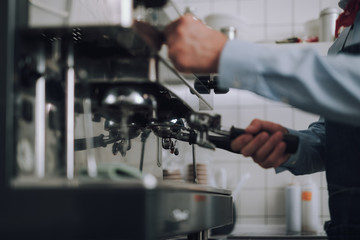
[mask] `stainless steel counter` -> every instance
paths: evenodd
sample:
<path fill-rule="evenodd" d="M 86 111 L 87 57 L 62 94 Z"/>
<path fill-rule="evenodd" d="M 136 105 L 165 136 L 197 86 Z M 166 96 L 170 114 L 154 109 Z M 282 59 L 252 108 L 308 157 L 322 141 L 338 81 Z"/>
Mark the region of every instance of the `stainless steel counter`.
<path fill-rule="evenodd" d="M 277 239 L 296 240 L 303 239 L 311 240 L 320 239 L 327 239 L 327 237 L 325 236 L 306 235 L 288 236 L 284 236 L 281 235 L 277 236 L 231 236 L 225 239 L 234 239 L 238 240 L 242 239 L 251 240 L 260 240 Z"/>
<path fill-rule="evenodd" d="M 318 233 L 308 233 L 290 234 L 286 233 L 285 225 L 242 225 L 238 224 L 233 231 L 226 239 L 249 239 L 247 240 L 254 239 L 258 240 L 267 239 L 285 239 L 289 240 L 304 239 L 327 239 L 326 233 L 322 230 L 320 225 L 319 228 Z"/>
<path fill-rule="evenodd" d="M 317 235 L 293 235 L 295 236 L 287 235 L 280 235 L 276 236 L 232 236 L 225 238 L 228 239 L 245 239 L 250 240 L 254 239 L 258 240 L 273 239 L 282 239 L 291 240 L 308 239 L 310 240 L 315 239 L 326 239 L 328 238 L 324 235 L 325 236 Z"/>
<path fill-rule="evenodd" d="M 267 240 L 271 239 L 286 240 L 299 240 L 303 239 L 310 240 L 326 240 L 327 238 L 325 232 L 320 229 L 317 234 L 309 233 L 304 233 L 293 235 L 287 234 L 284 225 L 249 225 L 237 224 L 231 234 L 227 235 L 216 235 L 210 234 L 209 240 Z M 182 238 L 177 238 L 172 240 L 186 240 L 186 237 Z"/>

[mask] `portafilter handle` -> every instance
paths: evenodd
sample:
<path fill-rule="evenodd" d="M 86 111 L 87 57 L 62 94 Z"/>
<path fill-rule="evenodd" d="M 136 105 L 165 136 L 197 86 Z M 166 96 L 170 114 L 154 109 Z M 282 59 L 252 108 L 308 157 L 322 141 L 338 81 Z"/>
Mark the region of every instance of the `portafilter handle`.
<path fill-rule="evenodd" d="M 220 131 L 222 132 L 221 136 L 208 135 L 208 140 L 212 143 L 218 148 L 219 148 L 232 152 L 237 153 L 241 153 L 241 150 L 240 152 L 236 152 L 231 149 L 231 142 L 239 136 L 247 132 L 243 129 L 232 127 L 231 127 L 230 131 L 226 132 L 227 131 Z M 283 136 L 283 140 L 286 144 L 285 154 L 286 153 L 292 154 L 296 152 L 298 148 L 299 140 L 298 136 L 290 134 L 284 133 Z"/>
<path fill-rule="evenodd" d="M 244 129 L 232 127 L 227 131 L 221 129 L 221 115 L 216 115 L 212 116 L 212 115 L 205 113 L 194 113 L 190 115 L 189 124 L 194 130 L 198 131 L 197 135 L 198 135 L 196 143 L 200 146 L 206 147 L 211 149 L 212 146 L 226 150 L 234 153 L 230 146 L 232 141 L 239 136 L 247 132 Z M 286 144 L 286 148 L 285 153 L 289 153 L 291 154 L 296 152 L 298 147 L 299 141 L 299 137 L 291 134 L 283 133 L 283 140 Z M 216 136 L 210 134 L 210 132 L 217 134 Z M 240 152 L 235 152 L 236 153 L 242 153 Z M 253 135 L 256 136 L 257 134 Z"/>

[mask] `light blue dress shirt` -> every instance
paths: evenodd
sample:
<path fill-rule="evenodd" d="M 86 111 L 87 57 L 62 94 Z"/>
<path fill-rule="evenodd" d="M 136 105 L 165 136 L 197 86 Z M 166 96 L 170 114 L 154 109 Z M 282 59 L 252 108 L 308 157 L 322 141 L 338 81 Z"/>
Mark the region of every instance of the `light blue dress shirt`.
<path fill-rule="evenodd" d="M 332 120 L 339 121 L 353 125 L 360 126 L 360 57 L 343 54 L 334 55 L 345 46 L 360 43 L 360 14 L 358 14 L 353 26 L 345 29 L 329 50 L 329 57 L 322 57 L 314 50 L 310 48 L 277 48 L 235 40 L 228 41 L 221 55 L 219 69 L 220 80 L 221 86 L 248 90 L 271 99 L 284 102 L 306 111 L 318 114 Z M 276 169 L 277 173 L 286 169 L 297 175 L 311 173 L 324 170 L 324 161 L 323 157 L 325 142 L 325 129 L 323 117 L 317 122 L 311 124 L 307 130 L 301 131 L 289 130 L 291 134 L 298 135 L 300 139 L 299 149 L 296 154 L 292 155 L 286 163 Z"/>

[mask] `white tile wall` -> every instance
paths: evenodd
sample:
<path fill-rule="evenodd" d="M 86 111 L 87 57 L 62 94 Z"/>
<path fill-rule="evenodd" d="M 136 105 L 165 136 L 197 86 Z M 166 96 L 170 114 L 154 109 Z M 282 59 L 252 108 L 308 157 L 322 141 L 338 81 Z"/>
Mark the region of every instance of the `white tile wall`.
<path fill-rule="evenodd" d="M 302 37 L 304 33 L 304 23 L 318 17 L 321 10 L 328 7 L 337 7 L 338 0 L 206 0 L 174 0 L 182 11 L 188 6 L 192 8 L 196 15 L 201 18 L 214 13 L 226 13 L 240 15 L 248 24 L 247 39 L 251 41 L 271 41 L 296 36 Z M 285 224 L 284 199 L 284 187 L 292 181 L 304 181 L 304 177 L 295 177 L 287 171 L 280 174 L 275 174 L 274 170 L 264 170 L 248 158 L 221 150 L 216 150 L 211 163 L 215 169 L 225 168 L 227 172 L 227 183 L 230 189 L 235 189 L 242 176 L 249 172 L 251 177 L 246 181 L 236 202 L 236 207 L 238 218 L 237 222 L 241 224 Z M 293 129 L 306 129 L 309 123 L 317 120 L 318 116 L 291 107 L 285 104 L 273 102 L 246 91 L 238 90 L 231 90 L 228 94 L 215 96 L 214 102 L 215 108 L 213 112 L 223 115 L 223 125 L 245 127 L 255 118 L 277 122 Z M 312 176 L 320 191 L 321 208 L 319 214 L 319 218 L 323 222 L 329 219 L 328 202 L 325 173 L 319 173 Z"/>
<path fill-rule="evenodd" d="M 222 13 L 231 14 L 235 15 L 238 14 L 238 9 L 239 5 L 237 0 L 225 0 L 220 1 L 214 1 L 213 4 L 213 11 L 217 13 Z"/>
<path fill-rule="evenodd" d="M 293 18 L 292 9 L 293 1 L 285 0 L 273 0 L 271 1 L 267 1 L 266 4 L 267 8 L 266 9 L 266 15 L 267 19 L 266 20 L 266 24 L 269 26 L 277 24 L 280 25 L 290 25 L 292 22 L 292 16 Z"/>
<path fill-rule="evenodd" d="M 203 19 L 206 15 L 214 13 L 225 13 L 239 15 L 245 19 L 248 26 L 247 35 L 247 39 L 253 41 L 263 41 L 276 40 L 294 36 L 303 36 L 304 32 L 303 22 L 313 19 L 318 18 L 320 11 L 328 7 L 337 7 L 338 0 L 220 0 L 174 0 L 174 1 L 182 12 L 184 12 L 186 7 L 190 7 L 197 17 Z"/>
<path fill-rule="evenodd" d="M 243 16 L 246 19 L 249 24 L 254 25 L 265 25 L 266 19 L 265 11 L 266 9 L 266 1 L 262 0 L 246 0 L 242 1 L 239 1 L 240 8 L 238 9 L 240 10 L 239 15 Z"/>
<path fill-rule="evenodd" d="M 240 165 L 240 176 L 244 176 L 246 174 L 250 174 L 250 176 L 246 181 L 243 186 L 244 191 L 245 190 L 252 190 L 256 189 L 257 190 L 261 190 L 265 189 L 266 183 L 266 170 L 263 169 L 256 164 L 250 159 L 248 160 L 250 161 L 242 162 Z"/>
<path fill-rule="evenodd" d="M 307 21 L 311 19 L 314 19 L 319 17 L 320 9 L 320 3 L 319 1 L 309 0 L 302 0 L 300 1 L 294 1 L 294 23 L 297 24 L 303 24 Z"/>
<path fill-rule="evenodd" d="M 250 189 L 248 190 L 243 190 L 242 194 L 239 196 L 238 200 L 239 200 L 237 205 L 238 215 L 240 212 L 240 219 L 242 215 L 243 216 L 256 217 L 260 217 L 264 216 L 265 212 L 265 207 L 266 203 L 265 199 L 266 193 L 264 190 L 260 189 L 261 190 L 254 189 Z M 249 204 L 250 201 L 253 204 Z"/>
<path fill-rule="evenodd" d="M 274 217 L 279 216 L 284 216 L 285 212 L 285 191 L 282 189 L 272 189 L 267 191 L 266 211 L 266 215 Z"/>

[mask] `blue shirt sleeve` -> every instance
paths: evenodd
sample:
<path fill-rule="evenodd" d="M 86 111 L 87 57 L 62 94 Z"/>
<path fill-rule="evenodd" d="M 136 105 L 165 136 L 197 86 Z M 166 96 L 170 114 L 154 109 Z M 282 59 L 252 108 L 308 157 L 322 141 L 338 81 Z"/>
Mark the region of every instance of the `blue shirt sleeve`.
<path fill-rule="evenodd" d="M 314 49 L 305 47 L 299 48 L 290 48 L 268 45 L 255 44 L 237 40 L 227 42 L 220 58 L 219 72 L 220 78 L 220 83 L 222 87 L 238 88 L 252 91 L 262 96 L 278 101 L 284 102 L 306 111 L 320 115 L 326 118 L 355 125 L 360 125 L 360 56 L 341 54 L 325 57 L 320 56 Z"/>
<path fill-rule="evenodd" d="M 344 46 L 360 43 L 360 11 L 352 28 L 346 28 L 329 50 L 329 54 L 335 54 L 327 57 L 321 57 L 314 49 L 305 47 L 299 48 L 285 48 L 281 46 L 260 45 L 236 40 L 227 42 L 220 58 L 219 73 L 221 86 L 225 87 L 245 89 L 274 100 L 284 102 L 306 111 L 320 115 L 325 118 L 359 126 L 360 122 L 360 55 L 336 54 Z M 276 172 L 287 170 L 296 175 L 308 174 L 325 170 L 325 124 L 322 117 L 318 122 L 312 123 L 306 131 L 296 131 L 289 129 L 290 133 L 299 136 L 300 141 L 298 151 L 290 157 L 288 161 L 276 168 Z"/>
<path fill-rule="evenodd" d="M 300 175 L 313 173 L 325 170 L 325 160 L 324 156 L 325 152 L 325 123 L 322 117 L 318 122 L 312 123 L 307 130 L 299 131 L 288 129 L 290 134 L 298 135 L 299 139 L 299 145 L 298 149 L 296 153 L 290 156 L 289 160 L 283 164 L 279 167 L 274 170 L 278 173 L 283 171 L 288 170 L 295 175 Z"/>

